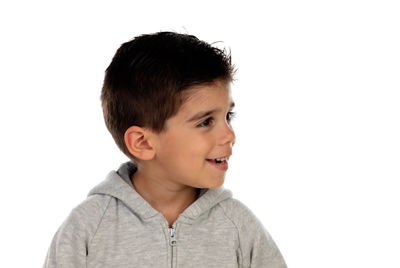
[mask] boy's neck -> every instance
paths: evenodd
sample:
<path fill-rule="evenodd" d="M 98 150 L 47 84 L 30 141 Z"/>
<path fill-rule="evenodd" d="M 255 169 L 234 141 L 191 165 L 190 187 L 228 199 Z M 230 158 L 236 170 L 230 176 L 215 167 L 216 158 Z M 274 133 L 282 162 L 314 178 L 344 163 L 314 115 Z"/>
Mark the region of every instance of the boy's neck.
<path fill-rule="evenodd" d="M 132 175 L 131 180 L 135 189 L 151 206 L 162 214 L 167 220 L 170 227 L 184 210 L 192 204 L 198 197 L 199 193 L 199 189 L 192 187 L 174 183 L 151 176 L 147 176 L 138 170 Z"/>

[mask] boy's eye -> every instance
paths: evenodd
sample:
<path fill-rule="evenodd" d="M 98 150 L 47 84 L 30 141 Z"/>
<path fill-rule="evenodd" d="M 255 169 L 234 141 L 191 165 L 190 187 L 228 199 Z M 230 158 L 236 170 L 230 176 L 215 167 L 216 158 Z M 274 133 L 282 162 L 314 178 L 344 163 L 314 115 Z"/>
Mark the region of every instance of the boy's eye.
<path fill-rule="evenodd" d="M 214 119 L 211 117 L 210 117 L 208 118 L 200 123 L 200 124 L 196 126 L 199 127 L 206 127 L 210 126 L 210 125 L 213 121 Z M 234 118 L 236 117 L 236 113 L 231 111 L 232 112 L 228 112 L 226 116 L 226 120 L 229 122 Z"/>
<path fill-rule="evenodd" d="M 229 121 L 230 121 L 234 118 L 236 117 L 236 112 L 233 112 L 231 111 L 227 113 L 227 115 L 226 119 Z"/>
<path fill-rule="evenodd" d="M 200 123 L 198 126 L 199 127 L 206 127 L 210 125 L 211 120 L 213 120 L 211 116 L 210 118 L 208 118 Z"/>

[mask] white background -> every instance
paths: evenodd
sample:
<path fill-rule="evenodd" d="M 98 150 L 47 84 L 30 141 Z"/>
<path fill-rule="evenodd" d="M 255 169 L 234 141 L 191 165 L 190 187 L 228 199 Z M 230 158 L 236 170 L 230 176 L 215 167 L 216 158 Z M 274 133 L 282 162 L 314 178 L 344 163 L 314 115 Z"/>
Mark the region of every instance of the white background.
<path fill-rule="evenodd" d="M 0 3 L 1 47 L 0 51 L 1 181 L 1 218 L 0 225 L 1 267 L 41 267 L 53 235 L 72 208 L 84 200 L 88 191 L 127 158 L 118 150 L 104 124 L 100 104 L 100 92 L 105 70 L 119 45 L 139 34 L 167 30 L 193 34 L 206 42 L 224 41 L 222 45 L 231 49 L 234 63 L 238 67 L 237 80 L 232 88 L 238 116 L 233 122 L 237 138 L 225 185 L 259 217 L 276 242 L 290 267 L 400 267 L 400 217 L 399 212 L 400 138 L 400 10 L 397 1 L 342 1 L 292 1 L 241 2 L 225 1 L 122 1 L 9 1 Z"/>

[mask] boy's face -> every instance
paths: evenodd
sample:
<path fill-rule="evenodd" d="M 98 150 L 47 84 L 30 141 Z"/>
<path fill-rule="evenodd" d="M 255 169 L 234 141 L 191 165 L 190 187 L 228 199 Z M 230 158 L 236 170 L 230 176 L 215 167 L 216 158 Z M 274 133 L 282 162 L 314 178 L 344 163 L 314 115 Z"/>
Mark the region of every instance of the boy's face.
<path fill-rule="evenodd" d="M 180 108 L 177 114 L 170 118 L 166 122 L 166 131 L 153 136 L 153 144 L 156 151 L 155 156 L 152 160 L 151 173 L 164 181 L 167 180 L 175 186 L 189 186 L 199 188 L 214 188 L 223 184 L 227 167 L 227 161 L 223 164 L 216 164 L 214 160 L 218 158 L 230 157 L 235 140 L 235 135 L 230 122 L 232 111 L 234 104 L 232 100 L 229 83 L 219 81 L 212 84 L 201 85 L 189 90 L 189 98 Z"/>

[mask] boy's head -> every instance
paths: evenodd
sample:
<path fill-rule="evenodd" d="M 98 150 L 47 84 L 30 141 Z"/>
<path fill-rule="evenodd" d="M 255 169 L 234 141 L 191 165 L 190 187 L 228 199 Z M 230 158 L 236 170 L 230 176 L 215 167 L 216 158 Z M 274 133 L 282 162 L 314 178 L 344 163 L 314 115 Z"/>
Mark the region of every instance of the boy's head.
<path fill-rule="evenodd" d="M 232 80 L 234 71 L 229 54 L 202 41 L 191 35 L 168 32 L 161 32 L 153 34 L 141 35 L 121 45 L 106 71 L 101 97 L 102 104 L 105 121 L 107 127 L 121 151 L 132 160 L 141 161 L 141 155 L 134 155 L 126 144 L 126 132 L 130 127 L 135 126 L 148 130 L 159 135 L 166 130 L 166 121 L 175 115 L 183 104 L 195 93 L 196 89 L 203 86 L 222 85 L 227 88 Z"/>

